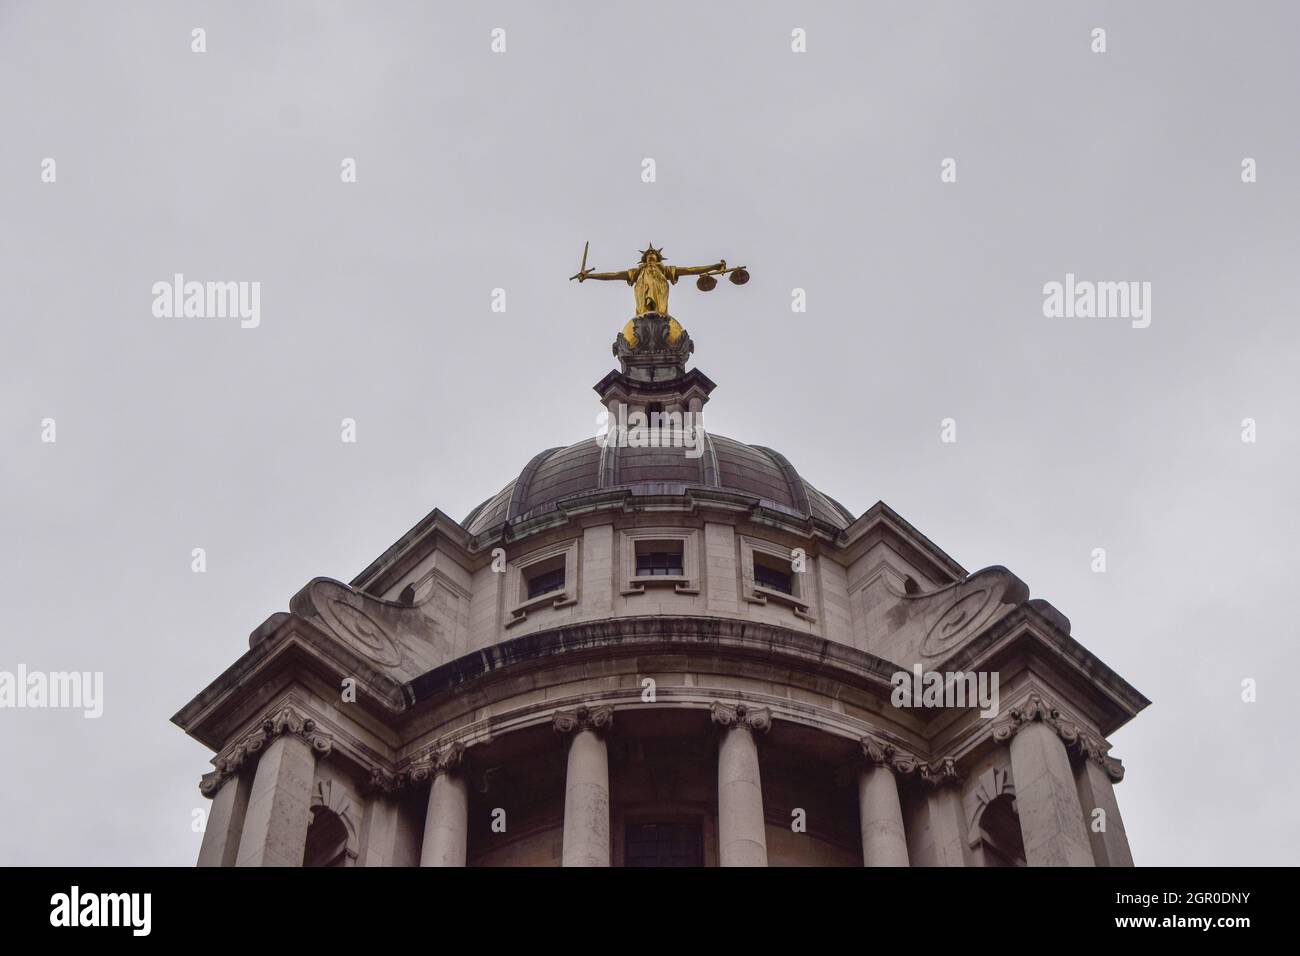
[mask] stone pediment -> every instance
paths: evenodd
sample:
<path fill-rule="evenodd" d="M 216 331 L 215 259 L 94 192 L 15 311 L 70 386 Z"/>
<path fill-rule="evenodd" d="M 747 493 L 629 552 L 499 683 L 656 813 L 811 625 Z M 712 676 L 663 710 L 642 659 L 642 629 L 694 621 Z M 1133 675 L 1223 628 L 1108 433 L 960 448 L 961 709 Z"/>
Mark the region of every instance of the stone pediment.
<path fill-rule="evenodd" d="M 908 667 L 916 663 L 926 665 L 946 658 L 1029 599 L 1029 588 L 1005 567 L 994 566 L 975 572 L 959 582 L 926 591 L 918 590 L 912 578 L 901 579 L 884 568 L 861 588 L 869 645 L 874 653 Z"/>
<path fill-rule="evenodd" d="M 438 605 L 431 594 L 420 603 L 408 604 L 377 599 L 340 582 L 324 577 L 312 580 L 294 596 L 290 603 L 290 613 L 309 621 L 322 631 L 341 642 L 380 671 L 402 681 L 409 680 L 448 660 L 451 652 L 443 624 L 436 615 Z"/>

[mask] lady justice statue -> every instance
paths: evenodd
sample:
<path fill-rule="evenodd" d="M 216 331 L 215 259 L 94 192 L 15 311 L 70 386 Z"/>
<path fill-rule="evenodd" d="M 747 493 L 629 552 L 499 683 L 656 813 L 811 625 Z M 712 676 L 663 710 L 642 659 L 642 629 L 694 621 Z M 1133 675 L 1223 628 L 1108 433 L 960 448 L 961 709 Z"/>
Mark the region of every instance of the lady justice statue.
<path fill-rule="evenodd" d="M 663 264 L 662 250 L 651 245 L 642 252 L 639 264 L 629 269 L 615 272 L 594 272 L 586 267 L 588 244 L 584 248 L 581 270 L 571 278 L 579 281 L 594 280 L 622 280 L 633 286 L 637 316 L 648 314 L 668 315 L 668 295 L 670 283 L 675 285 L 682 276 L 698 275 L 697 286 L 701 291 L 711 291 L 717 284 L 716 275 L 729 275 L 732 284 L 741 285 L 748 281 L 749 275 L 744 267 L 728 267 L 724 259 L 712 265 L 684 267 Z"/>

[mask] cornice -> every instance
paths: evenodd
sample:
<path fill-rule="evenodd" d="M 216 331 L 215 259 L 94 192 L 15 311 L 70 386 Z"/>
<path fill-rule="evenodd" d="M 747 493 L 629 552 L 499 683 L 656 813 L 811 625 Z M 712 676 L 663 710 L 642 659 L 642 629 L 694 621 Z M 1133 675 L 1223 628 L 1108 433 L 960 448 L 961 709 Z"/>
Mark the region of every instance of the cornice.
<path fill-rule="evenodd" d="M 553 666 L 584 656 L 621 652 L 629 654 L 664 653 L 730 654 L 771 662 L 779 657 L 787 667 L 799 662 L 809 671 L 837 671 L 840 678 L 875 690 L 886 702 L 892 689 L 891 676 L 901 669 L 898 665 L 850 646 L 777 625 L 723 617 L 640 615 L 575 623 L 533 632 L 499 643 L 444 664 L 405 684 L 407 704 L 414 705 L 437 696 L 455 692 L 467 684 L 525 666 Z"/>
<path fill-rule="evenodd" d="M 477 556 L 469 549 L 470 538 L 466 529 L 448 515 L 435 508 L 388 548 L 349 583 L 355 589 L 368 592 L 386 590 L 392 579 L 404 569 L 419 561 L 430 550 L 429 545 L 440 537 L 451 545 L 454 557 L 468 570 L 472 571 L 489 561 L 488 555 Z"/>
<path fill-rule="evenodd" d="M 302 668 L 321 675 L 333 684 L 344 677 L 355 678 L 359 705 L 390 719 L 400 713 L 406 704 L 402 684 L 379 671 L 369 662 L 312 622 L 295 615 L 285 614 L 273 632 L 256 643 L 171 718 L 172 722 L 196 739 L 215 750 L 223 746 L 226 737 L 220 727 L 229 714 L 264 687 L 271 676 L 282 670 Z"/>

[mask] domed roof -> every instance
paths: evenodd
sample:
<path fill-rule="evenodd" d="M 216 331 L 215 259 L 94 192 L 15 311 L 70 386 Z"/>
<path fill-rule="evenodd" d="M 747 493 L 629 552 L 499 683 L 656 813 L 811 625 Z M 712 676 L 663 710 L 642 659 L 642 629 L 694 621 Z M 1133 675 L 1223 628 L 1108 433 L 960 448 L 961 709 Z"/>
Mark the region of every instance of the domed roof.
<path fill-rule="evenodd" d="M 555 510 L 560 502 L 616 490 L 627 490 L 636 495 L 683 495 L 695 487 L 756 498 L 759 505 L 800 519 L 817 521 L 842 531 L 856 519 L 847 509 L 803 480 L 783 455 L 769 448 L 749 445 L 707 432 L 703 454 L 691 459 L 680 447 L 667 448 L 603 445 L 593 437 L 570 446 L 548 449 L 535 456 L 514 481 L 472 511 L 461 524 L 474 536 L 503 525 L 534 518 Z"/>

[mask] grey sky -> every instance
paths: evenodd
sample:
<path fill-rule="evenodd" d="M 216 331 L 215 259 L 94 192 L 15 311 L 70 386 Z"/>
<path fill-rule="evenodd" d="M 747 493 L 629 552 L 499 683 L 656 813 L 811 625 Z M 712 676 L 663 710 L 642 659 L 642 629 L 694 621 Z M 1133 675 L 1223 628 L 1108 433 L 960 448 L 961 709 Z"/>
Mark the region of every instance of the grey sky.
<path fill-rule="evenodd" d="M 69 711 L 0 711 L 0 863 L 193 864 L 200 837 L 190 827 L 208 754 L 167 719 L 247 648 L 247 633 L 316 574 L 348 580 L 435 505 L 458 518 L 506 483 L 536 451 L 592 435 L 598 406 L 590 387 L 614 365 L 609 343 L 631 312 L 625 286 L 569 283 L 586 239 L 597 269 L 626 268 L 650 239 L 674 262 L 746 262 L 754 279 L 707 295 L 682 282 L 671 305 L 696 342 L 695 364 L 719 384 L 707 411 L 711 431 L 780 449 L 810 481 L 858 513 L 882 498 L 969 569 L 1004 563 L 1072 619 L 1074 636 L 1155 702 L 1112 740 L 1129 773 L 1117 793 L 1138 864 L 1296 863 L 1300 833 L 1287 701 L 1296 669 L 1295 580 L 1300 271 L 1299 11 L 1294 4 L 790 3 L 777 4 L 61 3 L 0 1 L 0 542 L 0 669 L 104 670 L 105 715 L 96 722 Z M 193 279 L 261 281 L 261 327 L 245 330 L 236 319 L 154 318 L 150 286 L 178 271 Z M 1152 321 L 1043 318 L 1042 285 L 1065 276 L 1153 283 Z M 957 158 L 958 183 L 939 183 L 942 158 Z M 507 29 L 507 54 L 489 52 L 490 29 Z M 190 573 L 191 548 L 207 549 L 208 573 Z M 356 157 L 359 182 L 340 183 L 342 158 Z M 357 419 L 358 443 L 339 441 L 341 418 Z M 792 28 L 808 30 L 808 53 L 790 53 Z M 1104 26 L 1110 51 L 1091 53 L 1089 32 Z M 207 29 L 207 54 L 189 52 L 194 26 Z M 1240 702 L 1244 677 L 1259 680 L 1258 703 Z M 808 313 L 791 314 L 792 288 L 807 289 Z M 942 418 L 957 419 L 958 442 L 939 442 Z M 492 288 L 507 289 L 507 313 L 489 311 Z M 1258 443 L 1241 442 L 1242 418 L 1258 420 Z M 1258 160 L 1259 182 L 1242 184 L 1240 162 Z M 1089 570 L 1094 547 L 1107 549 L 1108 573 Z M 39 181 L 44 157 L 57 160 L 57 184 Z M 44 417 L 57 419 L 57 444 L 40 442 Z M 642 158 L 656 159 L 658 182 L 640 182 Z"/>

